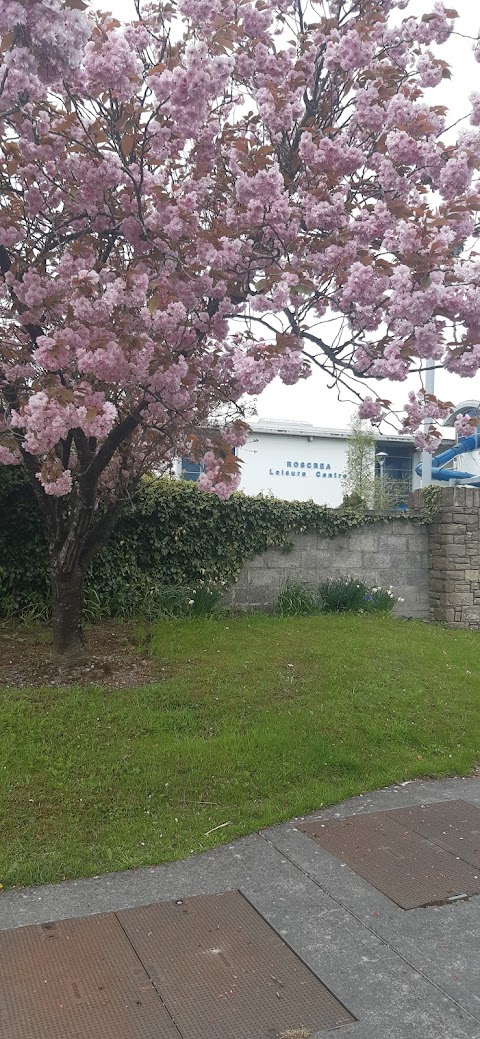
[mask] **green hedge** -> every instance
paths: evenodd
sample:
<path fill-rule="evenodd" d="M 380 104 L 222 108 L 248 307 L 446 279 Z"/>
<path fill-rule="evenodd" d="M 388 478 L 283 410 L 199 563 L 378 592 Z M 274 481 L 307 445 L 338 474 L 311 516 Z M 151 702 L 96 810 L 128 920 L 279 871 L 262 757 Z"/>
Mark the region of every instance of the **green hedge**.
<path fill-rule="evenodd" d="M 108 544 L 96 557 L 87 576 L 87 614 L 116 616 L 147 612 L 164 587 L 180 586 L 197 587 L 201 584 L 231 583 L 247 559 L 273 546 L 290 549 L 292 533 L 314 532 L 331 537 L 380 518 L 366 514 L 353 499 L 339 509 L 330 509 L 313 503 L 287 502 L 276 499 L 235 494 L 225 503 L 214 495 L 199 491 L 192 482 L 150 478 L 144 480 L 135 500 L 122 514 Z M 50 598 L 45 537 L 40 514 L 32 491 L 21 468 L 0 467 L 0 615 L 11 616 L 27 611 L 45 610 Z"/>

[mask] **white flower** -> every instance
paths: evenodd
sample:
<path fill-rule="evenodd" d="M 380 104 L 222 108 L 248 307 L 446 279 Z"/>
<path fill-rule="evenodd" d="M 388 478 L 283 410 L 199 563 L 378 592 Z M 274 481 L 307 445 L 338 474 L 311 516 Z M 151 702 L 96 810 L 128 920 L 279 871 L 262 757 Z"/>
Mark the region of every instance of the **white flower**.
<path fill-rule="evenodd" d="M 188 605 L 193 605 L 195 601 L 194 599 L 190 599 L 189 601 L 188 599 Z"/>

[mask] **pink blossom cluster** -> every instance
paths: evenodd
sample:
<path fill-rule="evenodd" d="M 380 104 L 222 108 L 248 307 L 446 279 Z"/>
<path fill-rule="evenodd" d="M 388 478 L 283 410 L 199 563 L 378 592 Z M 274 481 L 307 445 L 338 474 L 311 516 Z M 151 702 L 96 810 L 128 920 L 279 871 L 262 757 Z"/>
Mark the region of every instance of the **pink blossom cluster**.
<path fill-rule="evenodd" d="M 216 20 L 223 15 L 226 20 L 231 19 L 235 14 L 235 7 L 230 0 L 225 3 L 220 0 L 179 0 L 178 7 L 179 13 L 182 17 L 191 21 L 195 26 L 204 31 L 214 29 Z"/>
<path fill-rule="evenodd" d="M 480 92 L 475 92 L 470 95 L 470 102 L 472 106 L 472 110 L 471 119 L 472 125 L 476 126 L 480 126 Z"/>
<path fill-rule="evenodd" d="M 4 0 L 0 6 L 0 39 L 4 40 L 0 64 L 0 114 L 13 105 L 42 97 L 47 87 L 54 85 L 64 78 L 70 78 L 81 60 L 83 50 L 89 35 L 89 22 L 84 12 L 63 0 Z"/>
<path fill-rule="evenodd" d="M 455 422 L 455 430 L 459 436 L 470 436 L 475 433 L 476 433 L 478 425 L 478 416 L 472 416 L 466 413 L 461 414 L 457 415 Z"/>
<path fill-rule="evenodd" d="M 79 81 L 88 94 L 98 95 L 105 91 L 111 91 L 113 96 L 119 101 L 128 101 L 139 85 L 141 72 L 141 66 L 140 59 L 132 48 L 131 43 L 122 31 L 115 31 L 93 39 L 86 46 L 82 69 Z"/>
<path fill-rule="evenodd" d="M 67 495 L 72 491 L 73 485 L 72 474 L 70 469 L 63 469 L 60 464 L 53 459 L 49 459 L 42 467 L 41 471 L 37 474 L 37 478 L 41 484 L 46 494 L 56 497 L 62 497 Z"/>
<path fill-rule="evenodd" d="M 343 34 L 338 31 L 331 33 L 325 51 L 325 66 L 333 70 L 338 66 L 342 69 L 355 70 L 370 63 L 375 53 L 375 45 L 373 39 L 365 39 L 354 29 L 348 29 Z"/>
<path fill-rule="evenodd" d="M 240 481 L 240 471 L 233 475 L 226 477 L 224 473 L 223 459 L 216 456 L 211 452 L 207 452 L 203 457 L 204 471 L 199 475 L 198 485 L 199 489 L 205 491 L 214 491 L 220 499 L 225 500 L 229 498 L 234 491 L 238 488 Z"/>
<path fill-rule="evenodd" d="M 386 412 L 385 403 L 379 399 L 375 399 L 368 395 L 367 395 L 359 406 L 358 413 L 360 419 L 369 421 L 376 425 L 380 423 L 385 416 Z"/>
<path fill-rule="evenodd" d="M 225 425 L 221 437 L 216 433 L 212 438 L 207 440 L 206 446 L 200 458 L 202 469 L 198 482 L 200 490 L 213 491 L 223 500 L 227 499 L 238 487 L 240 480 L 240 461 L 233 451 L 246 442 L 249 430 L 247 425 L 241 421 L 237 420 Z"/>
<path fill-rule="evenodd" d="M 439 85 L 443 79 L 444 69 L 436 57 L 431 50 L 426 50 L 419 58 L 417 64 L 417 71 L 419 75 L 419 81 L 422 88 L 433 88 Z"/>
<path fill-rule="evenodd" d="M 48 455 L 60 439 L 65 437 L 70 429 L 80 429 L 89 437 L 104 438 L 111 429 L 117 416 L 117 410 L 113 404 L 104 400 L 102 394 L 84 387 L 79 393 L 75 402 L 59 403 L 58 397 L 49 397 L 45 391 L 40 391 L 33 394 L 20 412 L 13 410 L 10 417 L 10 428 L 23 430 L 22 446 L 33 455 Z"/>
<path fill-rule="evenodd" d="M 224 90 L 233 68 L 233 61 L 230 56 L 221 54 L 210 54 L 206 43 L 202 41 L 186 44 L 182 64 L 177 65 L 173 70 L 166 69 L 157 75 L 151 75 L 151 84 L 158 102 L 163 108 L 164 114 L 176 119 L 177 113 L 182 112 L 182 118 L 179 130 L 185 138 L 195 136 L 208 120 L 212 98 L 212 86 L 220 92 Z"/>
<path fill-rule="evenodd" d="M 393 341 L 386 346 L 381 357 L 373 360 L 368 369 L 368 373 L 370 377 L 381 378 L 386 378 L 392 381 L 404 381 L 409 373 L 410 367 L 410 358 L 403 351 L 403 344 L 398 342 Z"/>
<path fill-rule="evenodd" d="M 423 390 L 418 393 L 410 392 L 408 396 L 408 400 L 405 406 L 405 411 L 404 428 L 414 430 L 423 422 L 438 419 L 443 420 L 447 418 L 450 412 L 450 406 L 439 401 L 427 394 Z"/>
<path fill-rule="evenodd" d="M 446 370 L 466 378 L 472 378 L 477 374 L 480 367 L 480 345 L 476 344 L 465 350 L 454 347 L 445 352 L 443 359 L 443 363 Z"/>
<path fill-rule="evenodd" d="M 415 445 L 418 450 L 425 451 L 433 455 L 437 451 L 440 446 L 442 438 L 440 433 L 432 428 L 427 433 L 419 432 L 415 435 Z"/>

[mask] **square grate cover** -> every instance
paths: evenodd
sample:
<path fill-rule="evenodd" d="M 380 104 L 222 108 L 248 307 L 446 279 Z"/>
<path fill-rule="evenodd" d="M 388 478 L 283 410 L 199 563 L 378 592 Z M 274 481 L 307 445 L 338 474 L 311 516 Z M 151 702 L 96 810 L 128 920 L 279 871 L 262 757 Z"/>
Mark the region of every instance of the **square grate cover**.
<path fill-rule="evenodd" d="M 0 1035 L 10 1039 L 237 1039 L 271 1039 L 310 1034 L 355 1020 L 238 891 L 216 896 L 201 896 L 174 903 L 159 903 L 137 909 L 0 932 Z"/>
<path fill-rule="evenodd" d="M 451 801 L 425 806 L 356 815 L 323 823 L 319 820 L 302 825 L 299 829 L 315 840 L 403 909 L 410 909 L 445 902 L 454 896 L 480 894 L 480 809 L 463 801 Z"/>

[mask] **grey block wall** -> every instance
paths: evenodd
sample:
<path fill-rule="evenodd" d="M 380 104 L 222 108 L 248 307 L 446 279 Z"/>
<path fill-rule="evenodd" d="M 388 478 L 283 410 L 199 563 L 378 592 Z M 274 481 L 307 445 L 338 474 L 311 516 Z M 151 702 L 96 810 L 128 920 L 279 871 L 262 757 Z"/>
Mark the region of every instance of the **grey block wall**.
<path fill-rule="evenodd" d="M 429 620 L 428 533 L 426 527 L 406 520 L 393 520 L 362 527 L 343 535 L 330 538 L 313 534 L 300 534 L 293 537 L 294 547 L 292 552 L 272 549 L 247 562 L 236 583 L 228 591 L 228 604 L 245 609 L 272 608 L 285 579 L 306 581 L 314 584 L 329 578 L 352 576 L 362 579 L 371 586 L 392 587 L 393 594 L 404 599 L 404 603 L 396 603 L 395 612 L 398 616 L 406 616 Z"/>

